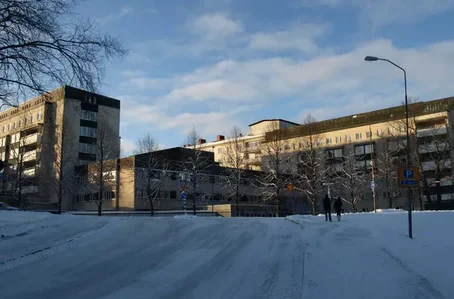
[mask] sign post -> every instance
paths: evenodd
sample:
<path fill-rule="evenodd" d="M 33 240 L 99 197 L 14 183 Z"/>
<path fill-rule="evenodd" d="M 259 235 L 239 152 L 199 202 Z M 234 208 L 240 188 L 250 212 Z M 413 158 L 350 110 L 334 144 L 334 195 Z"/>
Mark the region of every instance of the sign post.
<path fill-rule="evenodd" d="M 398 167 L 398 185 L 400 188 L 404 188 L 408 190 L 409 201 L 408 214 L 409 233 L 409 237 L 412 238 L 412 210 L 410 190 L 412 188 L 419 188 L 419 183 L 420 175 L 418 167 L 413 167 L 407 166 L 409 167 Z"/>
<path fill-rule="evenodd" d="M 418 167 L 399 167 L 398 172 L 398 184 L 400 188 L 418 188 L 419 186 L 419 182 L 420 176 Z"/>
<path fill-rule="evenodd" d="M 291 195 L 292 199 L 293 210 L 293 214 L 295 214 L 295 198 L 293 193 L 294 187 L 295 186 L 291 183 L 290 182 L 287 186 L 287 188 Z"/>

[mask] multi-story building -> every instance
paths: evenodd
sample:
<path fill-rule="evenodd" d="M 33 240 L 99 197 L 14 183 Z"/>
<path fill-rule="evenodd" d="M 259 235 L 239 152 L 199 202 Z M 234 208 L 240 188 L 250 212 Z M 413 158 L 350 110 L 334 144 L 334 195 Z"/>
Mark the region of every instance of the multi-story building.
<path fill-rule="evenodd" d="M 51 91 L 47 94 L 27 101 L 14 108 L 9 109 L 0 113 L 0 160 L 4 161 L 6 165 L 3 171 L 2 194 L 12 194 L 22 205 L 26 202 L 30 204 L 39 202 L 46 203 L 56 203 L 60 185 L 63 185 L 62 192 L 64 196 L 63 208 L 67 208 L 68 203 L 70 203 L 68 190 L 77 177 L 77 166 L 89 163 L 97 159 L 97 141 L 101 131 L 108 141 L 110 149 L 110 158 L 118 157 L 120 153 L 119 125 L 120 121 L 120 101 L 115 99 L 68 86 L 64 86 Z"/>
<path fill-rule="evenodd" d="M 263 150 L 263 146 L 262 145 L 265 140 L 265 136 L 266 132 L 277 130 L 281 130 L 298 126 L 300 124 L 280 119 L 265 119 L 249 125 L 250 130 L 249 134 L 236 137 L 235 138 L 240 145 L 239 151 L 242 153 L 244 162 L 241 167 L 252 170 L 261 170 Z M 228 152 L 232 147 L 232 138 L 228 138 L 226 139 L 224 135 L 217 135 L 216 141 L 208 142 L 204 139 L 199 139 L 195 148 L 206 151 L 210 151 L 214 153 L 215 161 L 226 167 L 231 166 L 227 161 Z"/>
<path fill-rule="evenodd" d="M 102 206 L 103 210 L 150 210 L 149 192 L 153 192 L 152 200 L 154 210 L 180 210 L 184 208 L 184 200 L 179 196 L 185 184 L 188 192 L 187 209 L 192 211 L 192 200 L 191 195 L 195 190 L 190 190 L 191 182 L 187 169 L 184 165 L 194 156 L 194 149 L 178 147 L 123 158 L 106 161 L 105 172 L 104 192 Z M 195 192 L 197 209 L 204 209 L 208 205 L 212 205 L 234 203 L 234 196 L 226 178 L 229 174 L 229 169 L 218 165 L 214 160 L 214 154 L 210 152 L 197 151 L 203 156 L 203 170 L 197 174 L 198 178 L 197 188 Z M 81 184 L 78 190 L 87 190 L 80 193 L 76 198 L 74 208 L 80 210 L 96 210 L 98 197 L 100 188 L 96 178 L 99 170 L 96 164 L 88 164 L 86 168 L 86 181 Z M 245 171 L 242 176 L 243 178 L 238 186 L 242 204 L 262 203 L 256 188 L 252 184 L 259 173 L 255 171 Z M 151 158 L 161 162 L 149 163 Z M 148 180 L 154 181 L 151 186 L 147 185 Z M 248 211 L 243 213 L 249 215 L 251 209 L 248 205 Z M 155 176 L 161 172 L 165 172 L 167 174 Z M 83 184 L 92 186 L 87 188 Z"/>
<path fill-rule="evenodd" d="M 274 122 L 289 124 L 287 128 L 281 129 L 269 125 L 258 130 L 252 123 L 250 134 L 241 138 L 242 148 L 246 163 L 242 166 L 248 168 L 253 164 L 257 170 L 265 160 L 265 145 L 279 138 L 288 157 L 292 171 L 300 172 L 303 164 L 301 160 L 307 150 L 307 140 L 311 137 L 314 147 L 323 152 L 323 171 L 327 172 L 326 180 L 338 184 L 346 170 L 346 162 L 351 160 L 355 174 L 362 185 L 362 191 L 355 209 L 362 210 L 372 210 L 374 196 L 377 208 L 398 207 L 406 207 L 405 192 L 397 187 L 397 167 L 406 165 L 406 141 L 405 106 L 400 106 L 307 124 L 299 125 L 280 120 Z M 413 192 L 414 205 L 418 206 L 423 202 L 430 206 L 432 201 L 442 205 L 454 202 L 454 194 L 452 158 L 454 152 L 452 146 L 452 122 L 454 106 L 454 98 L 446 98 L 427 102 L 420 102 L 409 105 L 409 130 L 411 135 L 409 148 L 411 152 L 411 164 L 420 167 L 421 177 L 420 192 Z M 224 160 L 223 152 L 233 140 L 218 136 L 217 141 L 207 143 L 202 139 L 196 147 L 206 151 L 212 151 L 215 155 L 215 160 L 222 164 Z M 249 140 L 254 142 L 252 147 L 254 154 L 250 155 Z M 338 195 L 349 197 L 344 191 L 336 190 Z M 272 121 L 266 119 L 259 124 Z M 261 161 L 255 161 L 259 156 Z M 332 193 L 336 193 L 334 186 Z"/>

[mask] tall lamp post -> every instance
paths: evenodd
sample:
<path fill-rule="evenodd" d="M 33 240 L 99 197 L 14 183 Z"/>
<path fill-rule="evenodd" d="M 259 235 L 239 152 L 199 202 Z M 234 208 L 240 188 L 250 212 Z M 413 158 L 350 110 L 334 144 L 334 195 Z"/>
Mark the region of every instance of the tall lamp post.
<path fill-rule="evenodd" d="M 403 71 L 404 76 L 405 98 L 405 106 L 406 128 L 406 137 L 407 147 L 406 160 L 407 167 L 410 167 L 410 146 L 409 123 L 408 101 L 407 96 L 407 82 L 406 73 L 405 69 L 396 64 L 388 59 L 380 58 L 373 56 L 366 56 L 365 61 L 373 62 L 374 61 L 384 61 L 389 63 L 393 65 Z M 412 238 L 412 204 L 411 197 L 410 188 L 408 188 L 408 220 L 409 238 Z"/>

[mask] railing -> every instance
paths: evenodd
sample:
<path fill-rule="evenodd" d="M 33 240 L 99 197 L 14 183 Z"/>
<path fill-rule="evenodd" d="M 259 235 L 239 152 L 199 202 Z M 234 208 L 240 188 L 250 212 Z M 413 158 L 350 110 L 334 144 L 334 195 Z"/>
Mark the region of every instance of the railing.
<path fill-rule="evenodd" d="M 442 126 L 444 127 L 437 128 L 433 128 L 423 129 L 417 130 L 416 135 L 418 137 L 434 136 L 438 135 L 442 135 L 447 133 L 447 129 L 446 126 Z"/>
<path fill-rule="evenodd" d="M 41 142 L 41 134 L 36 133 L 31 135 L 30 135 L 24 138 L 23 140 L 23 144 L 26 145 L 35 144 L 33 143 Z"/>

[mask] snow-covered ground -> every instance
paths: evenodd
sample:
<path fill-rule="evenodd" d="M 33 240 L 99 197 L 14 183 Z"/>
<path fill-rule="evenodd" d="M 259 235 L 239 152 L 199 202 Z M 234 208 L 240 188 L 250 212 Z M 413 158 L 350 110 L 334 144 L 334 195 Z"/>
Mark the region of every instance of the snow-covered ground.
<path fill-rule="evenodd" d="M 341 222 L 325 223 L 324 217 L 292 216 L 285 219 L 268 218 L 146 217 L 107 217 L 60 215 L 28 212 L 0 211 L 0 298 L 213 298 L 454 298 L 454 264 L 453 260 L 454 242 L 452 231 L 454 224 L 454 212 L 434 212 L 414 213 L 414 240 L 407 239 L 406 212 L 346 215 Z"/>

